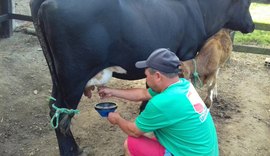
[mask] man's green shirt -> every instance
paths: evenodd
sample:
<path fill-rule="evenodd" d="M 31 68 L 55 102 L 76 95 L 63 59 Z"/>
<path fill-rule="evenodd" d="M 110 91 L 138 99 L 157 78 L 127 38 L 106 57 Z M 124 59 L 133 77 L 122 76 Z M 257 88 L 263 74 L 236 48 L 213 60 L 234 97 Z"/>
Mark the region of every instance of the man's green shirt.
<path fill-rule="evenodd" d="M 137 127 L 144 132 L 153 132 L 160 143 L 170 152 L 175 156 L 191 156 L 195 155 L 216 156 L 218 155 L 218 144 L 216 131 L 215 126 L 209 111 L 191 83 L 185 79 L 181 78 L 177 83 L 171 85 L 161 93 L 157 93 L 150 89 L 148 90 L 152 97 L 149 101 L 144 111 L 137 117 L 135 122 Z"/>

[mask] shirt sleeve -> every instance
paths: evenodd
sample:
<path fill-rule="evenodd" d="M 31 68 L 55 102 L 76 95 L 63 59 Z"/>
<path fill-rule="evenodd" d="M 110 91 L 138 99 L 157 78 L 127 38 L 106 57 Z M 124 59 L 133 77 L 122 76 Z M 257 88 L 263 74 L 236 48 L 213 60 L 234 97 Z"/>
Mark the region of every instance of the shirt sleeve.
<path fill-rule="evenodd" d="M 158 93 L 154 91 L 150 88 L 148 88 L 148 90 L 149 94 L 153 97 L 158 94 Z"/>
<path fill-rule="evenodd" d="M 170 121 L 168 121 L 168 120 L 162 111 L 159 110 L 153 103 L 149 102 L 148 102 L 144 111 L 136 118 L 135 123 L 138 128 L 143 132 L 149 132 L 156 131 L 154 130 L 160 129 L 169 125 L 170 125 Z"/>

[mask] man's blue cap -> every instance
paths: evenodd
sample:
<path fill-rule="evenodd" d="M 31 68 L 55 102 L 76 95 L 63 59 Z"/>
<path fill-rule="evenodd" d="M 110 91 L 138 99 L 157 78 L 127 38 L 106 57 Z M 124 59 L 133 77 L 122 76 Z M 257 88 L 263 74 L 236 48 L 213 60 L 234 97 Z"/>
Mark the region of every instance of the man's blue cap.
<path fill-rule="evenodd" d="M 150 56 L 146 59 L 148 60 L 140 61 L 136 62 L 135 66 L 138 68 L 152 68 L 156 70 L 160 71 L 164 73 L 179 73 L 179 67 L 181 62 L 180 61 L 176 54 L 167 49 L 163 48 L 161 48 L 152 52 Z"/>

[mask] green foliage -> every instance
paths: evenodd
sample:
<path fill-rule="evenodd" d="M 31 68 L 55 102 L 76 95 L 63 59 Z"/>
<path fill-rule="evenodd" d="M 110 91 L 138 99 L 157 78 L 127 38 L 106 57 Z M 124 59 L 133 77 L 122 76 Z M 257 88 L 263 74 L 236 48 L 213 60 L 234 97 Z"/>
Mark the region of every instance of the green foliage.
<path fill-rule="evenodd" d="M 248 45 L 254 45 L 262 47 L 270 47 L 270 31 L 266 31 L 256 30 L 252 33 L 248 34 L 243 34 L 239 32 L 236 32 L 235 36 L 234 41 L 235 44 Z"/>

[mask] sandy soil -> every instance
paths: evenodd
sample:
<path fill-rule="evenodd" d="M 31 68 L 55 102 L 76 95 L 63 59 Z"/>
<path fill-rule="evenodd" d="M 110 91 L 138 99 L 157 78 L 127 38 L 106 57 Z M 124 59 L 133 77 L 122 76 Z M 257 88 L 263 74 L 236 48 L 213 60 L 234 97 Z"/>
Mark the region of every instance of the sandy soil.
<path fill-rule="evenodd" d="M 20 33 L 15 33 L 11 38 L 0 40 L 0 136 L 0 155 L 11 156 L 17 156 L 21 155 L 32 156 L 54 156 L 58 155 L 58 148 L 54 131 L 49 124 L 50 119 L 48 114 L 49 110 L 48 105 L 48 97 L 51 91 L 51 81 L 48 69 L 37 39 L 35 36 L 27 35 Z M 270 68 L 264 66 L 264 62 L 265 58 L 270 56 L 239 53 L 234 52 L 229 62 L 221 69 L 218 81 L 218 86 L 219 94 L 218 101 L 214 103 L 211 112 L 215 121 L 218 133 L 220 153 L 221 156 L 240 156 L 249 155 L 266 156 L 270 154 Z M 100 117 L 98 113 L 94 110 L 94 104 L 101 101 L 95 94 L 92 100 L 83 97 L 79 106 L 80 114 L 75 116 L 73 121 L 72 128 L 75 137 L 81 148 L 84 147 L 93 155 L 98 156 L 118 156 L 123 154 L 122 145 L 126 136 L 119 128 L 110 125 L 106 119 Z M 118 104 L 118 111 L 127 119 L 133 120 L 138 114 L 139 103 L 130 102 L 117 99 L 110 99 Z M 112 79 L 108 86 L 125 88 L 134 87 L 144 87 L 144 80 L 132 81 L 127 81 Z M 198 91 L 203 95 L 203 90 Z"/>

